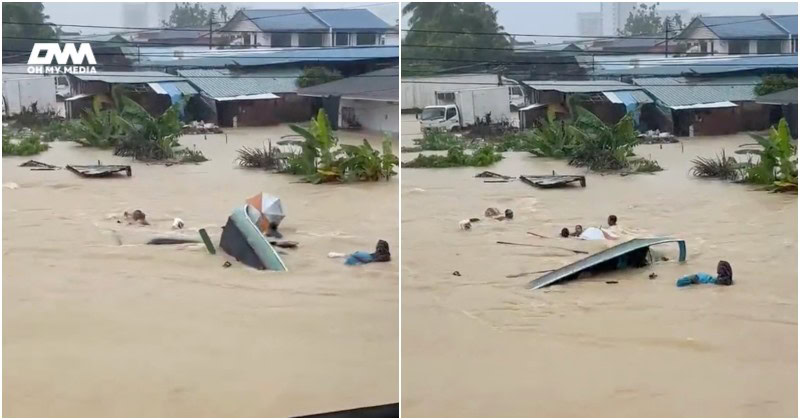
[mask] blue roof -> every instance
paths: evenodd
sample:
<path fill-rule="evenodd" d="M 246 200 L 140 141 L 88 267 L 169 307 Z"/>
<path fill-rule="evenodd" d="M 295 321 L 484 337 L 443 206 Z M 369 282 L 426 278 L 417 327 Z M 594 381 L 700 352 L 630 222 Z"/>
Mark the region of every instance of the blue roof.
<path fill-rule="evenodd" d="M 777 23 L 784 29 L 792 35 L 798 36 L 798 15 L 771 15 L 770 18 Z"/>
<path fill-rule="evenodd" d="M 190 58 L 178 60 L 150 61 L 140 63 L 146 67 L 219 68 L 229 66 L 259 66 L 327 62 L 341 62 L 362 61 L 386 59 L 397 59 L 399 55 L 399 46 L 354 46 L 346 47 L 305 48 L 281 50 L 244 50 L 240 51 L 226 50 L 215 50 L 217 53 L 210 53 L 206 56 L 198 57 L 198 54 L 193 54 L 197 58 Z"/>
<path fill-rule="evenodd" d="M 720 38 L 725 39 L 743 39 L 766 38 L 786 38 L 787 32 L 764 16 L 702 16 L 695 19 L 705 26 Z M 797 15 L 794 15 L 794 19 L 797 19 Z"/>
<path fill-rule="evenodd" d="M 752 71 L 760 71 L 778 73 L 784 73 L 797 72 L 799 58 L 795 55 L 749 55 L 751 56 L 733 57 L 727 59 L 709 58 L 690 61 L 676 60 L 667 61 L 663 65 L 643 66 L 637 68 L 597 70 L 593 74 L 598 76 L 625 75 L 645 77 L 652 76 L 706 75 Z"/>
<path fill-rule="evenodd" d="M 387 30 L 391 28 L 389 24 L 379 18 L 370 11 L 366 9 L 315 9 L 310 11 L 324 22 L 330 26 L 334 31 L 339 30 L 351 29 L 364 30 L 368 29 L 383 30 Z"/>
<path fill-rule="evenodd" d="M 252 21 L 263 31 L 317 31 L 324 32 L 330 30 L 346 30 L 350 29 L 365 30 L 388 30 L 391 26 L 367 9 L 319 9 L 313 10 L 302 8 L 304 9 L 252 9 L 242 10 L 243 14 Z"/>
<path fill-rule="evenodd" d="M 186 79 L 193 85 L 212 98 L 219 98 L 258 94 L 295 92 L 297 90 L 296 83 L 297 78 L 301 75 L 302 71 L 298 69 L 287 69 L 252 72 L 245 74 L 234 73 L 226 69 L 216 70 L 198 70 L 179 70 L 178 74 Z"/>
<path fill-rule="evenodd" d="M 257 27 L 263 31 L 327 31 L 328 27 L 319 20 L 305 10 L 301 9 L 247 9 L 241 11 L 245 16 L 255 23 Z"/>

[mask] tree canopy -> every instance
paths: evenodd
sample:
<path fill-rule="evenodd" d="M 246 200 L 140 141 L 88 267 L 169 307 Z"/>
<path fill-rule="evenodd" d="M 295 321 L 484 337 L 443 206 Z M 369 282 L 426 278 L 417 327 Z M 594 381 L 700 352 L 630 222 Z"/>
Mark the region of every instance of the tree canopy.
<path fill-rule="evenodd" d="M 655 3 L 649 6 L 641 2 L 634 11 L 630 12 L 623 30 L 619 31 L 619 35 L 629 36 L 648 35 L 663 35 L 665 29 L 665 25 L 668 25 L 670 31 L 675 31 L 683 28 L 684 24 L 680 15 L 676 13 L 674 16 L 669 16 L 663 19 L 660 16 L 657 9 L 660 3 Z"/>
<path fill-rule="evenodd" d="M 208 26 L 210 20 L 216 23 L 220 23 L 225 22 L 229 19 L 228 10 L 224 5 L 220 5 L 216 10 L 212 8 L 206 9 L 204 3 L 195 3 L 184 2 L 175 5 L 168 20 L 161 22 L 163 26 L 175 28 L 196 28 Z"/>
<path fill-rule="evenodd" d="M 439 3 L 410 2 L 402 10 L 403 15 L 410 15 L 408 32 L 403 42 L 404 71 L 409 75 L 418 75 L 425 72 L 432 71 L 484 62 L 490 63 L 502 60 L 510 51 L 510 41 L 502 26 L 497 23 L 497 11 L 486 3 L 451 2 Z"/>
<path fill-rule="evenodd" d="M 26 62 L 29 57 L 34 43 L 57 39 L 56 31 L 53 26 L 39 25 L 45 22 L 50 17 L 44 14 L 44 5 L 40 2 L 31 3 L 13 2 L 4 2 L 2 6 L 3 20 L 8 22 L 33 23 L 33 25 L 4 23 L 2 27 L 3 45 L 3 60 L 9 62 Z"/>

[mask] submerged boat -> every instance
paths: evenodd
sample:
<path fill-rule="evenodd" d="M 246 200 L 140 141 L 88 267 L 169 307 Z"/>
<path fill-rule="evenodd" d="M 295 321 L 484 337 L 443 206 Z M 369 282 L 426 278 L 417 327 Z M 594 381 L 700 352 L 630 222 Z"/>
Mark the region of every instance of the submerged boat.
<path fill-rule="evenodd" d="M 686 261 L 686 245 L 684 240 L 669 238 L 638 238 L 623 243 L 580 260 L 544 275 L 530 282 L 527 288 L 536 289 L 546 287 L 559 282 L 577 278 L 582 272 L 609 270 L 631 267 L 642 266 L 641 262 L 646 258 L 650 247 L 655 245 L 672 242 L 677 242 L 679 247 L 679 262 Z"/>

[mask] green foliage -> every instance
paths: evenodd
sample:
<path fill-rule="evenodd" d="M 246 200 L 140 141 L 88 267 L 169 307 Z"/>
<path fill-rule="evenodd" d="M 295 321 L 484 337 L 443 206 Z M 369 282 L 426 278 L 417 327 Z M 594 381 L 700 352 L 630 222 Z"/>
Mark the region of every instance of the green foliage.
<path fill-rule="evenodd" d="M 151 116 L 143 107 L 128 97 L 123 96 L 120 98 L 122 107 L 120 112 L 112 115 L 123 129 L 124 133 L 115 145 L 114 154 L 121 156 L 128 156 L 143 160 L 163 160 L 175 158 L 174 148 L 179 146 L 178 138 L 181 134 L 181 124 L 178 110 L 180 104 L 175 104 L 160 116 L 156 117 Z"/>
<path fill-rule="evenodd" d="M 575 137 L 570 150 L 571 164 L 579 166 L 586 166 L 593 170 L 618 170 L 628 167 L 628 157 L 633 156 L 633 149 L 639 142 L 633 123 L 632 115 L 628 114 L 612 126 L 608 126 L 592 113 L 582 108 L 577 108 L 575 122 L 566 128 Z"/>
<path fill-rule="evenodd" d="M 391 140 L 383 140 L 383 154 L 371 147 L 366 140 L 360 146 L 343 145 L 339 148 L 338 139 L 334 135 L 325 110 L 320 109 L 316 117 L 312 120 L 308 129 L 295 125 L 289 127 L 305 139 L 300 144 L 301 149 L 299 153 L 295 153 L 288 156 L 284 172 L 301 175 L 305 181 L 313 183 L 359 181 L 376 181 L 383 178 L 388 180 L 393 173 L 393 167 L 397 165 L 397 158 L 391 151 Z"/>
<path fill-rule="evenodd" d="M 317 85 L 337 80 L 344 78 L 339 71 L 334 69 L 330 69 L 326 67 L 316 66 L 314 67 L 308 67 L 304 69 L 302 73 L 298 78 L 296 82 L 298 87 L 303 88 Z"/>
<path fill-rule="evenodd" d="M 19 113 L 12 116 L 12 123 L 15 128 L 27 128 L 37 130 L 49 125 L 54 122 L 63 121 L 63 118 L 58 115 L 53 109 L 48 109 L 42 110 L 38 108 L 38 102 L 33 102 L 30 107 L 22 107 Z"/>
<path fill-rule="evenodd" d="M 657 9 L 658 3 L 654 3 L 649 6 L 644 3 L 640 3 L 628 16 L 623 30 L 619 31 L 619 35 L 626 36 L 655 35 L 664 35 L 665 23 L 668 24 L 671 31 L 682 29 L 684 25 L 681 16 L 678 14 L 666 18 L 662 21 L 658 14 Z"/>
<path fill-rule="evenodd" d="M 759 155 L 758 163 L 752 165 L 748 168 L 745 180 L 751 183 L 776 186 L 788 184 L 797 184 L 797 155 L 796 146 L 792 143 L 787 121 L 782 118 L 777 127 L 771 128 L 768 138 L 751 133 L 751 137 L 757 141 L 762 150 L 754 149 L 744 149 L 745 152 Z"/>
<path fill-rule="evenodd" d="M 740 179 L 740 165 L 733 156 L 727 156 L 723 148 L 721 155 L 717 155 L 713 158 L 708 158 L 698 157 L 690 162 L 693 164 L 691 171 L 692 175 L 697 177 L 712 178 L 716 178 L 725 180 L 736 181 Z"/>
<path fill-rule="evenodd" d="M 630 164 L 634 172 L 643 173 L 652 173 L 662 171 L 663 169 L 658 163 L 657 161 L 648 159 L 639 159 Z"/>
<path fill-rule="evenodd" d="M 186 148 L 175 151 L 175 155 L 179 158 L 180 163 L 200 163 L 204 162 L 208 160 L 200 150 Z"/>
<path fill-rule="evenodd" d="M 764 95 L 789 89 L 798 87 L 797 78 L 790 78 L 782 74 L 774 74 L 772 75 L 767 75 L 763 76 L 761 82 L 755 86 L 754 91 L 757 95 Z"/>
<path fill-rule="evenodd" d="M 486 3 L 452 2 L 429 3 L 425 2 L 412 2 L 405 5 L 402 10 L 403 15 L 409 15 L 409 25 L 410 29 L 403 43 L 403 53 L 416 58 L 412 64 L 402 66 L 404 74 L 411 76 L 434 72 L 443 68 L 471 64 L 477 61 L 497 62 L 510 57 L 510 41 L 502 26 L 497 23 L 497 11 Z M 424 32 L 425 30 L 440 31 L 444 32 Z M 427 46 L 445 46 L 445 48 L 429 47 Z M 498 34 L 494 37 L 484 34 Z"/>
<path fill-rule="evenodd" d="M 213 20 L 214 10 L 206 10 L 202 3 L 193 3 L 185 2 L 176 4 L 171 12 L 168 21 L 162 21 L 163 26 L 174 28 L 192 28 L 207 27 L 209 23 L 209 19 Z"/>
<path fill-rule="evenodd" d="M 446 156 L 438 155 L 425 155 L 421 154 L 416 158 L 408 162 L 403 162 L 403 167 L 414 168 L 438 168 L 461 167 L 469 166 L 482 167 L 491 165 L 503 159 L 503 155 L 495 151 L 494 147 L 487 145 L 479 148 L 470 154 L 465 153 L 463 146 L 456 146 L 449 149 Z"/>
<path fill-rule="evenodd" d="M 113 109 L 103 110 L 101 97 L 95 97 L 92 104 L 92 108 L 85 111 L 80 121 L 72 128 L 73 140 L 83 146 L 101 148 L 109 148 L 116 145 L 123 133 L 123 128 L 116 114 L 117 111 Z"/>
<path fill-rule="evenodd" d="M 28 156 L 38 154 L 49 149 L 49 145 L 41 142 L 41 138 L 39 134 L 31 133 L 17 141 L 12 140 L 11 135 L 4 133 L 2 140 L 2 152 L 3 156 Z"/>
<path fill-rule="evenodd" d="M 34 43 L 59 39 L 53 26 L 43 25 L 50 16 L 44 15 L 44 5 L 40 2 L 3 2 L 2 7 L 3 22 L 21 22 L 33 24 L 21 24 L 3 23 L 2 27 L 3 47 L 3 62 L 26 62 L 30 55 L 20 51 L 31 51 Z"/>
<path fill-rule="evenodd" d="M 540 157 L 550 157 L 560 159 L 567 158 L 570 154 L 570 149 L 575 140 L 575 137 L 571 130 L 567 130 L 568 122 L 556 120 L 554 113 L 548 113 L 547 119 L 540 121 L 540 123 L 533 131 L 529 139 L 529 151 L 533 154 Z"/>
<path fill-rule="evenodd" d="M 421 151 L 425 150 L 436 151 L 448 150 L 455 146 L 464 145 L 463 141 L 453 134 L 442 130 L 426 130 L 423 134 L 423 138 L 413 140 L 415 146 L 411 148 L 406 148 L 402 151 L 406 152 Z"/>
<path fill-rule="evenodd" d="M 237 151 L 238 156 L 236 161 L 239 166 L 250 168 L 258 168 L 270 170 L 276 170 L 281 169 L 281 160 L 279 156 L 279 152 L 277 148 L 267 147 L 265 144 L 263 148 L 255 148 L 243 147 Z"/>

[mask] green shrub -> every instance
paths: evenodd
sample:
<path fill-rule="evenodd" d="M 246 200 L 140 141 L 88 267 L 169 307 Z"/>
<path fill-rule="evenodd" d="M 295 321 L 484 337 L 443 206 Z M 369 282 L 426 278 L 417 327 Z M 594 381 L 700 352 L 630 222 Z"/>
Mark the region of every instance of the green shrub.
<path fill-rule="evenodd" d="M 3 156 L 29 156 L 38 154 L 49 149 L 49 145 L 41 142 L 40 134 L 32 133 L 16 142 L 12 140 L 10 135 L 4 134 L 2 138 L 2 152 Z"/>
<path fill-rule="evenodd" d="M 497 162 L 503 159 L 503 155 L 495 151 L 494 147 L 487 145 L 479 148 L 470 154 L 465 153 L 463 146 L 457 146 L 449 149 L 447 155 L 425 155 L 421 154 L 416 158 L 408 162 L 403 163 L 403 167 L 414 168 L 443 168 L 472 166 L 479 167 L 488 166 Z"/>
<path fill-rule="evenodd" d="M 712 178 L 735 181 L 740 178 L 740 174 L 739 169 L 740 165 L 733 156 L 727 156 L 723 148 L 721 155 L 717 155 L 713 158 L 708 158 L 698 157 L 690 162 L 693 164 L 691 171 L 692 175 L 697 177 Z"/>

